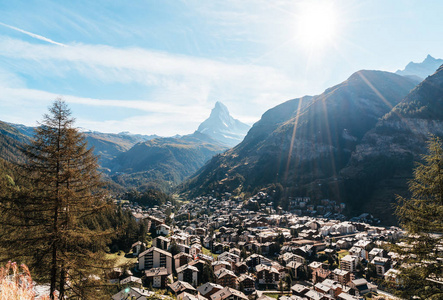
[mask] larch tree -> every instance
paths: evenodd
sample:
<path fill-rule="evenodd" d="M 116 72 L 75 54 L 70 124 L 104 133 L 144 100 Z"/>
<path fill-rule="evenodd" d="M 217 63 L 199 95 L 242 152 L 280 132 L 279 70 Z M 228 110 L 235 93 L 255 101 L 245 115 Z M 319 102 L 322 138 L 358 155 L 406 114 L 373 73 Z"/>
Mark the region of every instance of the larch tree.
<path fill-rule="evenodd" d="M 15 186 L 8 199 L 1 199 L 1 222 L 2 230 L 1 237 L 6 256 L 27 262 L 42 281 L 49 281 L 51 297 L 54 297 L 54 291 L 58 291 L 60 300 L 65 297 L 84 299 L 98 298 L 101 282 L 105 269 L 111 266 L 111 262 L 105 259 L 103 251 L 112 234 L 112 230 L 97 225 L 96 217 L 110 206 L 101 188 L 101 178 L 97 168 L 97 160 L 80 132 L 73 126 L 74 120 L 68 107 L 64 101 L 57 99 L 44 117 L 43 122 L 36 128 L 33 140 L 23 151 L 27 160 L 21 171 L 21 180 L 26 183 L 19 188 Z"/>
<path fill-rule="evenodd" d="M 404 299 L 443 299 L 443 152 L 441 140 L 433 135 L 428 142 L 428 154 L 423 155 L 423 163 L 418 164 L 414 171 L 414 178 L 409 182 L 410 198 L 399 197 L 399 204 L 396 211 L 400 224 L 407 232 L 404 242 L 393 248 L 401 255 L 398 279 L 396 294 Z"/>

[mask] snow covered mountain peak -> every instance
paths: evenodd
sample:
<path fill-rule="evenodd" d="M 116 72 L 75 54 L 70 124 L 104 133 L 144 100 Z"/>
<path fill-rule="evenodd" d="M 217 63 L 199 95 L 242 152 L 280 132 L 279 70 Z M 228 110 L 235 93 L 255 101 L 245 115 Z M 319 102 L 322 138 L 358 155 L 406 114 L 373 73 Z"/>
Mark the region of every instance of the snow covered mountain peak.
<path fill-rule="evenodd" d="M 208 119 L 201 123 L 197 130 L 198 132 L 203 133 L 209 136 L 214 139 L 219 141 L 228 146 L 232 147 L 236 145 L 241 142 L 247 133 L 250 128 L 250 126 L 241 122 L 241 121 L 235 119 L 230 115 L 227 107 L 221 102 L 217 101 L 214 106 Z"/>

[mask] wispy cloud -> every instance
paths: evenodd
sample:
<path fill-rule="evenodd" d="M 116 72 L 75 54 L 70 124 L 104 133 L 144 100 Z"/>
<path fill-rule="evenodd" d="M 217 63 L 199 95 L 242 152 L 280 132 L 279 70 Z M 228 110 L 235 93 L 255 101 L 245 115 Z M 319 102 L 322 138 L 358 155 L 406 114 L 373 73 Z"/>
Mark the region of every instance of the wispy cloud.
<path fill-rule="evenodd" d="M 50 39 L 40 35 L 26 31 L 24 30 L 10 25 L 0 22 L 0 25 L 22 33 L 34 38 L 40 40 L 56 45 L 66 47 L 67 45 L 57 42 L 54 41 Z"/>
<path fill-rule="evenodd" d="M 99 111 L 104 108 L 124 109 L 132 109 L 138 112 L 138 116 L 127 116 L 117 120 L 106 120 L 104 121 L 92 120 L 81 115 L 77 119 L 77 125 L 84 128 L 106 132 L 111 132 L 130 131 L 134 133 L 158 134 L 165 136 L 171 136 L 177 134 L 188 134 L 193 132 L 197 128 L 199 123 L 209 116 L 209 111 L 202 110 L 200 106 L 191 104 L 184 105 L 161 102 L 137 100 L 119 100 L 99 99 L 71 96 L 73 95 L 60 95 L 40 90 L 21 88 L 0 87 L 0 102 L 6 112 L 9 108 L 26 107 L 26 114 L 21 114 L 13 116 L 0 112 L 0 119 L 35 127 L 37 121 L 41 119 L 42 115 L 50 105 L 54 99 L 61 97 L 70 105 L 82 106 L 88 110 L 95 109 Z"/>
<path fill-rule="evenodd" d="M 21 73 L 27 73 L 38 78 L 53 77 L 64 78 L 68 72 L 75 72 L 84 78 L 94 81 L 98 80 L 106 84 L 120 83 L 125 84 L 137 83 L 145 87 L 146 91 L 144 100 L 151 102 L 170 103 L 177 105 L 198 105 L 209 109 L 217 99 L 234 108 L 234 114 L 254 116 L 257 120 L 264 111 L 286 99 L 294 96 L 299 85 L 277 69 L 267 66 L 250 64 L 228 63 L 221 61 L 136 48 L 119 48 L 101 45 L 70 44 L 69 47 L 56 47 L 52 45 L 34 44 L 11 38 L 2 38 L 0 42 L 0 55 L 12 59 Z M 252 107 L 243 103 L 252 103 Z"/>

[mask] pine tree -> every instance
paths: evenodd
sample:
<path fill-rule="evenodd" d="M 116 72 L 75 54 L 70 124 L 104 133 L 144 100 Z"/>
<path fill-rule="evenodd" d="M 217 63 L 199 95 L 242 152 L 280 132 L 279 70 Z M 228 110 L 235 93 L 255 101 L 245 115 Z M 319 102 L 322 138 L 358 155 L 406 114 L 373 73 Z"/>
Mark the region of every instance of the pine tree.
<path fill-rule="evenodd" d="M 1 201 L 2 240 L 6 256 L 26 261 L 39 276 L 40 280 L 50 282 L 51 298 L 57 289 L 61 300 L 65 296 L 81 298 L 91 298 L 89 293 L 94 292 L 93 298 L 97 298 L 97 290 L 95 286 L 103 276 L 103 269 L 110 266 L 102 254 L 112 232 L 98 227 L 94 220 L 99 213 L 110 207 L 100 188 L 101 184 L 100 175 L 97 170 L 97 159 L 87 147 L 85 139 L 79 131 L 73 127 L 74 120 L 66 103 L 58 98 L 50 108 L 50 113 L 45 115 L 42 123 L 36 130 L 34 140 L 23 150 L 27 160 L 21 171 L 21 180 L 29 184 L 14 190 L 12 197 Z"/>
<path fill-rule="evenodd" d="M 443 235 L 443 152 L 441 140 L 431 135 L 428 145 L 428 154 L 423 156 L 423 163 L 419 163 L 414 171 L 414 178 L 409 182 L 410 198 L 399 197 L 399 204 L 396 210 L 401 226 L 408 232 L 403 245 L 394 248 L 402 257 L 398 281 L 401 285 L 396 292 L 399 296 L 409 299 L 443 299 L 443 263 L 442 259 Z"/>

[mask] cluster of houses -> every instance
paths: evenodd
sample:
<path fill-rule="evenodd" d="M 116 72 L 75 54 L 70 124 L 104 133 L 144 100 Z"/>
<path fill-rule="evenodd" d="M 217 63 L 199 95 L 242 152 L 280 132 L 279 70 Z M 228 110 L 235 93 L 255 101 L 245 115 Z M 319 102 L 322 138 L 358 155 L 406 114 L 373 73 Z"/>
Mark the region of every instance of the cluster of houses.
<path fill-rule="evenodd" d="M 383 242 L 398 239 L 404 233 L 397 227 L 388 228 L 377 227 L 362 223 L 304 216 L 282 211 L 277 214 L 272 204 L 256 211 L 249 210 L 250 202 L 265 198 L 267 194 L 263 193 L 248 201 L 233 198 L 228 194 L 218 199 L 210 196 L 198 198 L 180 207 L 175 213 L 172 224 L 166 225 L 162 207 L 147 212 L 133 209 L 134 218 L 140 222 L 146 222 L 155 227 L 157 235 L 148 248 L 141 241 L 132 245 L 133 253 L 138 259 L 135 269 L 139 277 L 129 276 L 119 282 L 125 289 L 113 296 L 113 300 L 124 299 L 130 295 L 136 299 L 152 298 L 153 289 L 167 290 L 177 298 L 218 300 L 260 299 L 267 300 L 269 293 L 279 293 L 282 300 L 310 299 L 315 300 L 338 299 L 362 299 L 363 295 L 377 292 L 377 286 L 365 277 L 370 268 L 378 278 L 395 275 L 395 254 L 383 250 Z M 299 207 L 309 203 L 309 198 L 298 197 L 291 200 L 291 207 Z M 324 201 L 324 206 L 331 206 L 341 212 L 339 204 Z"/>

